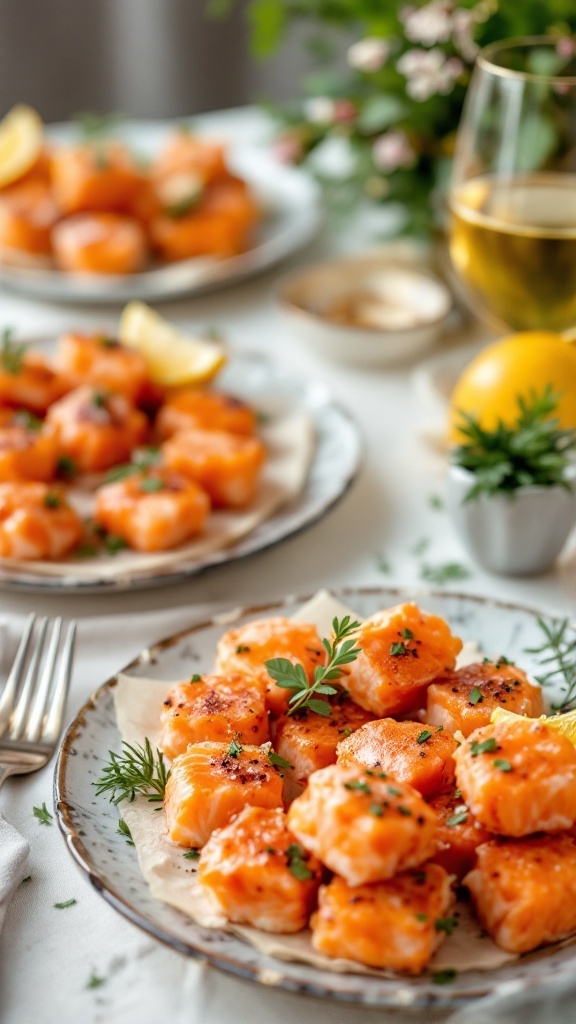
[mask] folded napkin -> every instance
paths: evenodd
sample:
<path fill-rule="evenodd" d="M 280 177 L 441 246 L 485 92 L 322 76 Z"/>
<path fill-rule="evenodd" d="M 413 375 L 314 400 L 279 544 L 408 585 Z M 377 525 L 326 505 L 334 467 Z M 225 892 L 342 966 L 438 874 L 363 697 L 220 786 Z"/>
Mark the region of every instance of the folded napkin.
<path fill-rule="evenodd" d="M 0 815 L 0 930 L 3 924 L 8 905 L 16 889 L 25 876 L 27 863 L 30 850 L 29 845 L 22 835 L 4 819 Z"/>

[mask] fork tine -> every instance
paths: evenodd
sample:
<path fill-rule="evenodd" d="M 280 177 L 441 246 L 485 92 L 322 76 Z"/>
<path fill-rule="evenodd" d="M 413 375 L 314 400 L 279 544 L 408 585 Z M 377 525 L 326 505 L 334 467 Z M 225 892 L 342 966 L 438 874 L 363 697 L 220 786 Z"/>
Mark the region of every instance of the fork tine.
<path fill-rule="evenodd" d="M 29 705 L 36 682 L 37 675 L 43 648 L 48 618 L 44 617 L 39 621 L 39 635 L 33 649 L 29 662 L 24 682 L 16 703 L 9 731 L 10 738 L 17 739 L 21 737 Z"/>
<path fill-rule="evenodd" d="M 31 742 L 38 740 L 40 734 L 51 684 L 53 679 L 61 632 L 62 620 L 59 616 L 54 622 L 52 633 L 45 662 L 42 671 L 39 683 L 33 698 L 25 731 L 25 739 Z"/>
<path fill-rule="evenodd" d="M 70 682 L 77 622 L 73 620 L 69 625 L 66 636 L 58 675 L 52 696 L 50 707 L 41 738 L 43 742 L 55 743 L 59 735 Z"/>
<path fill-rule="evenodd" d="M 28 651 L 30 641 L 36 618 L 35 614 L 31 614 L 28 619 L 15 659 L 0 699 L 0 736 L 4 733 L 11 717 L 15 698 L 17 692 Z"/>

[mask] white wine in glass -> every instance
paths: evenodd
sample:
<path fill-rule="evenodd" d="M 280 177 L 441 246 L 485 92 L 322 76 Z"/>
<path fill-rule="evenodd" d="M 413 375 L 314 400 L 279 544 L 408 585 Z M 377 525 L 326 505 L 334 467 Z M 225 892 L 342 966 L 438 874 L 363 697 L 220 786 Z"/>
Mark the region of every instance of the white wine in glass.
<path fill-rule="evenodd" d="M 495 44 L 483 51 L 477 62 L 458 135 L 449 200 L 450 219 L 449 236 L 451 260 L 472 308 L 495 326 L 520 330 L 538 329 L 563 331 L 576 329 L 576 62 L 560 48 L 558 40 L 544 38 Z"/>

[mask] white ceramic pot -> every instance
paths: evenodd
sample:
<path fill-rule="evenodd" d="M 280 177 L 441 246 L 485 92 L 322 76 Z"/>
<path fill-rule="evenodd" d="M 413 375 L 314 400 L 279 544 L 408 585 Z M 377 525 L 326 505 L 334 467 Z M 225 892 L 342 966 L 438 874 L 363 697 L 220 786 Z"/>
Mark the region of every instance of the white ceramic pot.
<path fill-rule="evenodd" d="M 459 537 L 472 558 L 487 571 L 502 575 L 534 575 L 546 571 L 559 555 L 576 521 L 576 491 L 568 491 L 561 487 L 528 486 L 520 488 L 511 496 L 500 494 L 491 496 L 483 494 L 471 501 L 465 502 L 465 497 L 475 481 L 474 475 L 461 467 L 451 466 L 449 470 L 448 491 L 448 507 Z M 569 473 L 573 481 L 576 477 L 576 473 Z"/>

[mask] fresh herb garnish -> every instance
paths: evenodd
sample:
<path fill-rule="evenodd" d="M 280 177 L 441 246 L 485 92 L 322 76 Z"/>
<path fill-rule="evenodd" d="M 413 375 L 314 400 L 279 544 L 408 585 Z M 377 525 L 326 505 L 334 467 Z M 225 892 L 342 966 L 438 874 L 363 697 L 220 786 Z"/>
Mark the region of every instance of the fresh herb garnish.
<path fill-rule="evenodd" d="M 74 897 L 68 900 L 63 902 L 58 902 L 53 905 L 55 909 L 66 909 L 72 906 L 77 904 L 77 901 Z"/>
<path fill-rule="evenodd" d="M 23 344 L 19 344 L 12 341 L 13 330 L 7 327 L 2 333 L 2 340 L 0 346 L 0 363 L 5 371 L 11 375 L 16 376 L 21 372 L 26 352 L 26 348 Z"/>
<path fill-rule="evenodd" d="M 238 645 L 236 648 L 236 654 L 241 654 L 245 653 L 250 652 L 250 647 L 245 645 Z"/>
<path fill-rule="evenodd" d="M 122 464 L 115 467 L 108 472 L 105 477 L 105 483 L 111 483 L 116 482 L 138 473 L 139 471 L 139 467 L 131 463 Z"/>
<path fill-rule="evenodd" d="M 67 477 L 71 477 L 75 475 L 77 471 L 76 469 L 76 465 L 73 459 L 68 456 L 62 456 L 58 458 L 56 466 L 58 472 Z"/>
<path fill-rule="evenodd" d="M 455 969 L 447 968 L 432 974 L 431 976 L 433 984 L 441 985 L 448 984 L 454 981 L 457 976 L 457 972 Z"/>
<path fill-rule="evenodd" d="M 508 760 L 499 758 L 493 761 L 493 765 L 500 770 L 506 772 L 510 772 L 513 770 L 512 766 Z"/>
<path fill-rule="evenodd" d="M 237 758 L 243 752 L 243 748 L 236 737 L 231 742 L 228 748 L 227 755 L 233 758 Z"/>
<path fill-rule="evenodd" d="M 83 558 L 87 558 L 96 557 L 98 554 L 98 550 L 95 545 L 89 544 L 83 544 L 76 548 L 73 554 L 77 557 Z"/>
<path fill-rule="evenodd" d="M 86 985 L 86 989 L 94 989 L 99 987 L 106 983 L 106 979 L 99 976 L 93 971 Z"/>
<path fill-rule="evenodd" d="M 414 639 L 414 634 L 411 630 L 407 628 L 403 628 L 400 632 L 401 637 L 406 640 L 410 640 Z"/>
<path fill-rule="evenodd" d="M 304 849 L 298 844 L 295 843 L 290 845 L 286 851 L 288 859 L 288 866 L 290 871 L 295 878 L 300 881 L 307 881 L 313 877 L 313 873 L 306 863 L 306 855 Z"/>
<path fill-rule="evenodd" d="M 403 805 L 398 804 L 397 809 L 399 813 L 405 816 L 412 816 L 412 811 L 408 808 Z"/>
<path fill-rule="evenodd" d="M 416 913 L 415 915 L 415 919 L 421 922 L 426 922 L 428 919 L 428 914 L 426 913 Z"/>
<path fill-rule="evenodd" d="M 395 642 L 390 645 L 389 652 L 390 656 L 395 657 L 408 655 L 409 649 L 404 642 Z"/>
<path fill-rule="evenodd" d="M 327 655 L 326 666 L 315 666 L 314 679 L 311 684 L 301 663 L 294 664 L 286 658 L 274 658 L 265 662 L 266 669 L 279 687 L 295 691 L 289 699 L 288 716 L 302 707 L 325 717 L 330 717 L 331 707 L 327 701 L 316 699 L 316 695 L 334 695 L 338 690 L 329 683 L 340 679 L 344 666 L 356 660 L 360 650 L 349 637 L 361 624 L 347 615 L 340 621 L 335 617 L 332 624 L 334 634 L 332 641 L 325 638 L 321 640 Z"/>
<path fill-rule="evenodd" d="M 191 676 L 190 682 L 193 683 L 197 683 L 202 681 L 202 678 L 200 674 L 196 673 Z"/>
<path fill-rule="evenodd" d="M 394 797 L 398 797 L 402 795 L 402 791 L 388 784 L 387 788 L 388 794 Z"/>
<path fill-rule="evenodd" d="M 41 807 L 33 807 L 33 813 L 35 817 L 39 820 L 40 824 L 48 826 L 52 826 L 53 817 L 47 809 L 45 801 Z"/>
<path fill-rule="evenodd" d="M 93 391 L 91 399 L 92 403 L 96 408 L 101 409 L 107 409 L 107 398 L 105 394 L 99 391 Z"/>
<path fill-rule="evenodd" d="M 425 729 L 417 736 L 417 743 L 422 744 L 426 742 L 433 735 L 432 731 L 428 730 L 429 729 Z"/>
<path fill-rule="evenodd" d="M 110 534 L 105 537 L 104 544 L 109 554 L 114 555 L 128 546 L 126 541 L 120 536 Z"/>
<path fill-rule="evenodd" d="M 471 573 L 465 566 L 457 562 L 449 562 L 436 565 L 422 564 L 420 571 L 420 576 L 422 580 L 440 586 L 452 581 L 464 580 L 470 577 Z"/>
<path fill-rule="evenodd" d="M 453 815 L 446 820 L 446 825 L 449 827 L 454 827 L 460 824 L 466 823 L 468 819 L 468 808 L 458 812 Z"/>
<path fill-rule="evenodd" d="M 504 666 L 514 666 L 514 662 L 508 659 L 505 655 L 500 655 L 497 660 L 495 664 L 498 669 Z"/>
<path fill-rule="evenodd" d="M 369 813 L 377 817 L 382 817 L 384 812 L 382 807 L 378 804 L 371 804 L 369 808 Z"/>
<path fill-rule="evenodd" d="M 410 550 L 411 554 L 415 556 L 420 556 L 426 552 L 430 546 L 431 542 L 428 537 L 422 537 L 414 544 Z"/>
<path fill-rule="evenodd" d="M 435 919 L 435 930 L 438 932 L 444 932 L 448 935 L 451 935 L 458 924 L 458 920 L 455 916 Z"/>
<path fill-rule="evenodd" d="M 549 383 L 540 393 L 533 389 L 525 396 L 517 395 L 518 412 L 514 423 L 506 426 L 501 419 L 491 430 L 483 428 L 475 416 L 461 411 L 459 429 L 466 440 L 455 448 L 452 454 L 452 462 L 474 474 L 475 482 L 464 497 L 464 502 L 469 502 L 484 494 L 491 496 L 498 493 L 505 493 L 511 496 L 521 487 L 534 485 L 548 487 L 560 486 L 570 491 L 572 487 L 565 474 L 570 464 L 569 453 L 576 449 L 576 429 L 559 429 L 559 419 L 551 416 L 557 412 L 560 396 Z"/>
<path fill-rule="evenodd" d="M 483 696 L 480 690 L 476 685 L 471 690 L 469 694 L 468 701 L 471 705 L 475 705 L 483 701 Z"/>
<path fill-rule="evenodd" d="M 358 791 L 369 795 L 371 791 L 368 785 L 365 781 L 357 780 L 352 780 L 350 781 L 344 782 L 344 788 L 351 791 Z"/>
<path fill-rule="evenodd" d="M 183 855 L 184 859 L 188 859 L 196 861 L 200 858 L 200 852 L 197 848 L 192 848 Z"/>
<path fill-rule="evenodd" d="M 120 818 L 118 823 L 118 827 L 116 833 L 120 835 L 125 838 L 127 845 L 133 846 L 135 845 L 132 836 L 131 831 L 128 825 L 124 819 Z"/>
<path fill-rule="evenodd" d="M 555 711 L 566 710 L 576 697 L 576 636 L 574 628 L 566 617 L 559 621 L 552 620 L 548 622 L 538 617 L 538 625 L 544 636 L 541 646 L 526 649 L 526 653 L 537 655 L 539 666 L 545 670 L 541 675 L 536 676 L 537 682 L 542 686 L 560 685 L 565 693 L 564 699 L 558 704 L 551 705 Z"/>
<path fill-rule="evenodd" d="M 28 431 L 37 432 L 42 428 L 42 420 L 26 410 L 18 410 L 14 417 L 14 424 Z"/>
<path fill-rule="evenodd" d="M 289 763 L 289 762 L 273 751 L 269 749 L 268 754 L 268 759 L 271 765 L 288 770 L 293 768 L 294 766 Z"/>
<path fill-rule="evenodd" d="M 428 503 L 429 507 L 437 511 L 441 511 L 445 509 L 445 503 L 441 496 L 437 494 L 431 494 L 428 499 Z"/>
<path fill-rule="evenodd" d="M 152 476 L 143 479 L 140 484 L 140 491 L 145 492 L 158 492 L 165 489 L 165 483 L 161 478 Z"/>
<path fill-rule="evenodd" d="M 198 189 L 181 199 L 164 206 L 164 211 L 166 215 L 173 219 L 179 219 L 187 214 L 197 207 L 202 197 L 202 189 Z"/>
<path fill-rule="evenodd" d="M 497 748 L 497 743 L 495 737 L 491 737 L 481 742 L 472 741 L 470 748 L 471 756 L 477 756 L 486 753 L 495 751 Z"/>
<path fill-rule="evenodd" d="M 88 139 L 103 135 L 108 135 L 123 119 L 123 115 L 116 113 L 81 112 L 75 115 L 74 120 L 84 139 Z"/>
<path fill-rule="evenodd" d="M 136 744 L 132 745 L 123 740 L 123 751 L 119 754 L 109 750 L 109 760 L 96 782 L 92 783 L 96 788 L 97 795 L 108 794 L 111 802 L 117 804 L 123 800 L 133 801 L 137 794 L 145 795 L 150 802 L 162 801 L 170 773 L 165 764 L 162 752 L 157 749 L 155 754 L 148 738 L 145 738 L 144 745 Z"/>

